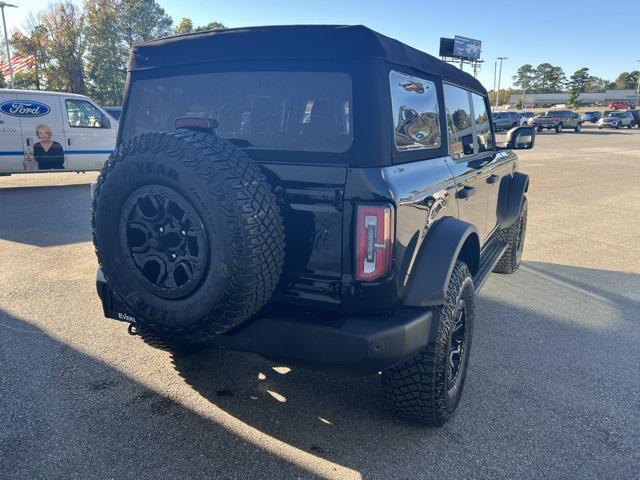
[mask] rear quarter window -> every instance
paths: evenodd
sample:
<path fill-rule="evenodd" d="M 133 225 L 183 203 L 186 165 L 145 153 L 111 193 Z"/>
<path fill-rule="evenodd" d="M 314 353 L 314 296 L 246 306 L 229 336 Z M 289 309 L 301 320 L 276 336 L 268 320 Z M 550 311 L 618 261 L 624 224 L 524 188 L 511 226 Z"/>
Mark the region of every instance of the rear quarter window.
<path fill-rule="evenodd" d="M 441 144 L 437 91 L 434 82 L 395 71 L 391 71 L 389 75 L 390 89 L 392 104 L 394 144 L 397 150 L 401 151 L 439 148 Z"/>

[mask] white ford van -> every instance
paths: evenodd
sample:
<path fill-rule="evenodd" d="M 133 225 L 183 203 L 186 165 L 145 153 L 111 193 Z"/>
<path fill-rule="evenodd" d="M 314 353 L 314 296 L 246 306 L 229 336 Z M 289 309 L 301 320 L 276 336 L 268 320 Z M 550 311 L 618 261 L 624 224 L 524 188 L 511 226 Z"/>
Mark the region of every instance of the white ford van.
<path fill-rule="evenodd" d="M 0 175 L 47 171 L 82 171 L 99 170 L 115 148 L 118 123 L 103 111 L 90 99 L 81 95 L 57 92 L 25 90 L 0 89 Z"/>

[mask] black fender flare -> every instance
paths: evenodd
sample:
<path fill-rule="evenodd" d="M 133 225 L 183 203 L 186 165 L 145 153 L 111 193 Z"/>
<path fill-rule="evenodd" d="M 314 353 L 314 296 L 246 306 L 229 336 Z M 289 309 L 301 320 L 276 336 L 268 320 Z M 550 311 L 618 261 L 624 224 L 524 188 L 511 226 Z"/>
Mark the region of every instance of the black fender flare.
<path fill-rule="evenodd" d="M 479 263 L 480 249 L 479 235 L 475 226 L 452 217 L 445 217 L 437 222 L 428 230 L 427 235 L 421 246 L 411 273 L 411 281 L 407 288 L 407 293 L 404 300 L 404 306 L 422 307 L 442 305 L 445 301 L 447 287 L 457 259 L 463 259 L 473 275 L 477 272 Z"/>
<path fill-rule="evenodd" d="M 518 217 L 522 206 L 524 195 L 528 190 L 529 184 L 529 176 L 520 172 L 516 172 L 510 177 L 503 177 L 510 180 L 501 186 L 500 197 L 500 205 L 502 205 L 498 220 L 499 228 L 502 229 L 509 228 Z"/>

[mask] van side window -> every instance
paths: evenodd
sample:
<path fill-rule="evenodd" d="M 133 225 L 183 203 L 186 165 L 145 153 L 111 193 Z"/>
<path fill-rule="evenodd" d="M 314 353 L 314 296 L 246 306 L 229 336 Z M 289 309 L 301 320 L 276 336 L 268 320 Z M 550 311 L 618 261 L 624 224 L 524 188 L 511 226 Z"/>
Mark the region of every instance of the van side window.
<path fill-rule="evenodd" d="M 108 120 L 105 117 L 100 110 L 90 103 L 84 100 L 74 99 L 66 99 L 65 102 L 68 118 L 69 126 L 73 127 L 96 128 L 109 128 Z"/>
<path fill-rule="evenodd" d="M 464 89 L 448 84 L 444 84 L 444 98 L 446 111 L 449 142 L 449 153 L 455 160 L 463 157 L 474 154 L 474 147 L 472 121 L 470 102 L 470 93 Z"/>
<path fill-rule="evenodd" d="M 482 96 L 472 93 L 474 120 L 476 124 L 476 128 L 478 151 L 480 153 L 493 149 L 494 143 L 485 100 Z M 514 114 L 514 120 L 517 121 L 519 120 L 518 116 Z"/>
<path fill-rule="evenodd" d="M 435 84 L 430 81 L 391 70 L 389 77 L 392 105 L 394 136 L 395 145 L 398 151 L 439 148 L 441 143 L 437 94 Z"/>

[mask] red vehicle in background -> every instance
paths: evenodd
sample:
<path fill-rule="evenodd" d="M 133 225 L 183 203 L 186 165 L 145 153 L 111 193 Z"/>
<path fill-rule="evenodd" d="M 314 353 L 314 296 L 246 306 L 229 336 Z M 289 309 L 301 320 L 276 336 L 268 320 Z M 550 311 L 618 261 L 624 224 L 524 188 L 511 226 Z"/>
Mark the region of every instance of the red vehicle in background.
<path fill-rule="evenodd" d="M 620 101 L 610 102 L 609 107 L 610 109 L 619 110 L 627 109 L 631 109 L 632 105 L 628 102 L 626 102 Z"/>

